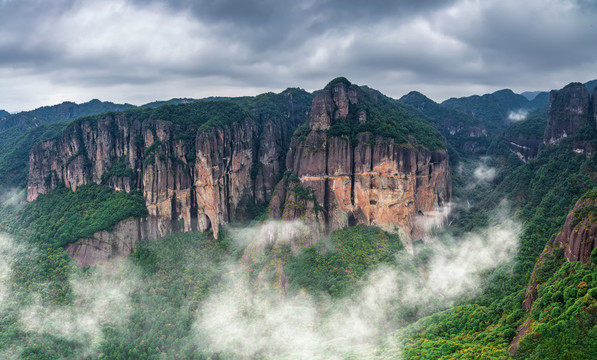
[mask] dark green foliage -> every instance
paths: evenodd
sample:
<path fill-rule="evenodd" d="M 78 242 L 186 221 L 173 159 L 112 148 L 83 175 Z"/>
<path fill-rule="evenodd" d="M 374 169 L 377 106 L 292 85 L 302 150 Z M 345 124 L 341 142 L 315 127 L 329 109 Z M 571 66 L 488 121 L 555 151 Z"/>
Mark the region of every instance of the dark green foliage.
<path fill-rule="evenodd" d="M 359 225 L 353 227 L 333 232 L 330 236 L 329 243 L 320 242 L 315 245 L 302 250 L 298 256 L 289 259 L 285 267 L 293 288 L 304 288 L 313 294 L 324 292 L 334 296 L 341 296 L 370 270 L 381 264 L 392 264 L 395 260 L 395 254 L 404 248 L 397 235 L 387 233 L 377 228 Z"/>
<path fill-rule="evenodd" d="M 480 121 L 472 116 L 460 111 L 455 110 L 438 104 L 419 92 L 413 91 L 397 100 L 401 103 L 407 104 L 426 115 L 435 127 L 442 132 L 443 135 L 447 137 L 454 137 L 450 134 L 449 129 L 462 129 L 466 132 L 471 127 L 477 127 L 482 125 Z"/>
<path fill-rule="evenodd" d="M 29 153 L 33 146 L 41 141 L 54 138 L 60 135 L 66 126 L 65 122 L 42 125 L 29 129 L 23 126 L 15 126 L 5 131 L 0 133 L 0 187 L 25 187 L 29 169 Z"/>
<path fill-rule="evenodd" d="M 593 359 L 597 357 L 597 299 L 591 295 L 597 287 L 597 278 L 594 264 L 588 265 L 578 262 L 566 262 L 543 284 L 538 287 L 538 297 L 533 306 L 531 313 L 532 320 L 534 321 L 532 331 L 521 342 L 517 358 L 526 359 Z"/>
<path fill-rule="evenodd" d="M 15 220 L 24 233 L 29 234 L 35 240 L 41 243 L 57 246 L 63 246 L 80 238 L 92 236 L 94 232 L 109 229 L 123 219 L 133 216 L 137 217 L 147 215 L 147 210 L 141 193 L 136 191 L 130 193 L 124 192 L 115 192 L 92 183 L 81 186 L 74 192 L 64 187 L 56 189 L 53 193 L 41 195 L 36 201 L 27 204 L 17 216 Z"/>
<path fill-rule="evenodd" d="M 506 139 L 515 139 L 519 137 L 528 140 L 542 140 L 547 122 L 545 118 L 537 117 L 531 117 L 526 120 L 515 122 L 506 129 L 505 134 Z"/>
<path fill-rule="evenodd" d="M 350 105 L 349 113 L 347 119 L 333 121 L 327 133 L 332 136 L 345 136 L 354 141 L 357 134 L 367 132 L 385 137 L 394 139 L 397 144 L 410 144 L 409 136 L 415 137 L 418 145 L 431 150 L 445 149 L 445 143 L 439 132 L 425 121 L 423 116 L 411 107 L 389 98 L 374 90 L 364 87 L 358 87 L 361 97 L 356 105 Z M 366 122 L 360 122 L 358 116 L 363 111 L 366 115 Z"/>
<path fill-rule="evenodd" d="M 61 104 L 50 106 L 46 106 L 30 111 L 26 111 L 6 116 L 6 118 L 0 124 L 0 132 L 14 126 L 19 126 L 28 129 L 36 127 L 43 124 L 58 122 L 67 122 L 75 119 L 79 117 L 103 113 L 110 111 L 121 111 L 135 107 L 129 104 L 116 104 L 109 102 L 102 102 L 95 99 L 86 103 L 78 104 L 71 102 L 65 102 Z"/>
<path fill-rule="evenodd" d="M 112 165 L 108 171 L 103 174 L 101 178 L 102 184 L 106 184 L 113 178 L 130 178 L 132 179 L 135 174 L 134 170 L 128 167 L 125 159 L 123 155 L 117 162 Z"/>
<path fill-rule="evenodd" d="M 225 237 L 217 241 L 199 232 L 180 234 L 172 234 L 160 240 L 141 242 L 131 257 L 133 261 L 142 271 L 142 285 L 132 296 L 133 311 L 125 325 L 116 327 L 106 326 L 103 329 L 104 338 L 100 346 L 101 358 L 110 359 L 157 359 L 168 358 L 193 359 L 218 358 L 217 354 L 207 354 L 199 347 L 200 341 L 192 328 L 200 303 L 217 283 L 226 269 L 222 261 L 229 250 Z"/>
<path fill-rule="evenodd" d="M 425 318 L 410 326 L 398 331 L 399 342 L 404 346 L 402 359 L 481 359 L 500 358 L 505 357 L 506 350 L 510 340 L 514 335 L 513 329 L 505 323 L 497 325 L 499 320 L 492 311 L 485 307 L 477 305 L 465 305 L 452 308 Z"/>
<path fill-rule="evenodd" d="M 508 116 L 511 111 L 515 111 L 520 109 L 535 110 L 532 106 L 537 106 L 541 104 L 532 103 L 523 96 L 514 93 L 508 89 L 504 89 L 493 93 L 480 96 L 476 95 L 468 97 L 458 98 L 452 98 L 445 101 L 440 105 L 453 109 L 458 110 L 471 115 L 480 120 L 485 126 L 490 134 L 496 134 L 507 128 L 509 124 Z"/>

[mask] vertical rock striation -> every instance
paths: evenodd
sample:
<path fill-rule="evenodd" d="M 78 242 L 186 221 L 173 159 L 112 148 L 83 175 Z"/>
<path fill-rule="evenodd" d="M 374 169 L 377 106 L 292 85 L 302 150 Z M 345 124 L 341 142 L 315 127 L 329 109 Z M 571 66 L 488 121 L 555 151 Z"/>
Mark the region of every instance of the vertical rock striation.
<path fill-rule="evenodd" d="M 430 150 L 417 145 L 417 140 L 411 136 L 406 143 L 399 143 L 393 138 L 369 131 L 353 131 L 352 135 L 335 135 L 333 127 L 361 129 L 360 125 L 366 126 L 375 112 L 376 101 L 381 94 L 374 92 L 368 94 L 361 88 L 350 83 L 345 79 L 337 79 L 320 91 L 313 101 L 309 128 L 297 133 L 292 141 L 286 159 L 286 168 L 293 173 L 282 181 L 278 186 L 270 207 L 270 216 L 288 219 L 302 218 L 315 223 L 325 232 L 357 224 L 375 225 L 391 230 L 399 227 L 412 239 L 421 239 L 427 222 L 433 218 L 437 208 L 447 204 L 450 198 L 451 182 L 446 149 Z M 392 120 L 400 123 L 400 118 Z"/>
<path fill-rule="evenodd" d="M 142 190 L 151 221 L 147 222 L 146 232 L 162 237 L 173 231 L 211 230 L 217 238 L 220 225 L 226 224 L 249 207 L 268 202 L 283 172 L 287 138 L 297 125 L 309 116 L 302 105 L 293 103 L 292 91 L 286 91 L 276 97 L 279 115 L 261 116 L 258 108 L 249 109 L 253 114 L 230 102 L 201 102 L 160 109 L 115 113 L 79 119 L 70 125 L 60 138 L 42 142 L 31 151 L 27 195 L 29 202 L 63 184 L 74 191 L 81 185 L 92 182 L 106 185 L 118 191 Z"/>
<path fill-rule="evenodd" d="M 594 95 L 592 100 L 586 87 L 580 83 L 571 83 L 562 89 L 551 91 L 547 126 L 545 130 L 543 142 L 548 146 L 558 144 L 564 139 L 575 134 L 580 130 L 587 126 L 593 126 L 597 121 L 597 116 L 594 112 L 594 106 L 595 100 Z M 579 153 L 586 153 L 590 156 L 591 150 L 590 145 L 583 141 L 577 141 L 572 144 L 573 150 Z"/>

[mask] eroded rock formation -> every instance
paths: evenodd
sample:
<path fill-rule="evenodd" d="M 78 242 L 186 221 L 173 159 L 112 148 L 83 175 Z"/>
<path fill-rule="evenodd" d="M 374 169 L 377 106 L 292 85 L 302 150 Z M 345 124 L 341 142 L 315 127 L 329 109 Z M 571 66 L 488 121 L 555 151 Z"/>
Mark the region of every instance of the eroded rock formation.
<path fill-rule="evenodd" d="M 293 173 L 279 184 L 272 201 L 270 215 L 290 219 L 302 218 L 311 223 L 317 223 L 322 231 L 326 232 L 356 224 L 376 225 L 391 231 L 400 228 L 412 239 L 422 239 L 424 226 L 432 218 L 437 208 L 447 204 L 450 198 L 451 183 L 446 150 L 429 150 L 417 145 L 417 140 L 410 136 L 407 143 L 399 144 L 392 138 L 370 132 L 357 133 L 352 137 L 331 135 L 330 128 L 336 122 L 357 121 L 362 124 L 368 121 L 369 113 L 358 106 L 367 96 L 361 88 L 344 80 L 331 82 L 313 101 L 308 131 L 297 134 L 292 140 L 286 160 L 286 168 Z M 378 93 L 373 93 L 373 103 Z"/>
<path fill-rule="evenodd" d="M 147 231 L 161 237 L 173 231 L 212 230 L 216 238 L 220 226 L 241 215 L 245 208 L 268 202 L 277 183 L 280 179 L 289 135 L 309 114 L 302 105 L 293 103 L 292 92 L 279 94 L 279 115 L 262 116 L 257 109 L 255 115 L 242 110 L 234 103 L 221 103 L 217 106 L 205 103 L 182 105 L 190 108 L 179 108 L 172 114 L 173 118 L 183 113 L 190 121 L 184 122 L 159 118 L 149 111 L 107 114 L 103 116 L 80 119 L 69 126 L 60 138 L 43 142 L 31 151 L 28 184 L 28 201 L 34 200 L 41 194 L 49 192 L 61 184 L 73 190 L 83 184 L 93 182 L 106 185 L 120 191 L 129 191 L 135 187 L 142 191 L 152 221 Z M 237 118 L 227 118 L 222 125 L 207 126 L 193 123 L 193 114 L 209 111 L 209 106 L 218 108 L 218 112 L 207 116 L 216 117 L 230 113 Z"/>
<path fill-rule="evenodd" d="M 594 125 L 597 121 L 597 116 L 594 111 L 594 106 L 595 100 L 594 95 L 592 100 L 586 87 L 580 83 L 571 83 L 562 89 L 550 91 L 550 103 L 548 111 L 548 121 L 543 140 L 546 145 L 555 145 L 559 143 L 564 139 L 576 133 L 580 130 L 589 125 Z M 589 144 L 583 141 L 572 143 L 573 150 L 579 153 L 585 153 L 589 156 L 592 151 Z"/>

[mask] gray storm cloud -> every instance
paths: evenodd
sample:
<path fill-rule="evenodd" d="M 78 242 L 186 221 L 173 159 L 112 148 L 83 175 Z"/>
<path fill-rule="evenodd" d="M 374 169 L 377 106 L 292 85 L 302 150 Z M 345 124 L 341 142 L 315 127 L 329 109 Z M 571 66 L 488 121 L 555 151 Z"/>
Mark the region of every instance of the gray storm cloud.
<path fill-rule="evenodd" d="M 596 8 L 585 1 L 496 1 L 446 0 L 375 2 L 337 1 L 284 2 L 276 1 L 164 1 L 102 0 L 90 2 L 71 0 L 48 1 L 0 1 L 0 108 L 12 111 L 25 110 L 66 101 L 84 102 L 92 98 L 136 104 L 173 97 L 201 97 L 213 95 L 249 95 L 296 86 L 312 90 L 320 89 L 329 79 L 342 75 L 357 83 L 370 85 L 393 97 L 398 97 L 412 90 L 418 90 L 437 100 L 479 92 L 491 92 L 507 86 L 516 90 L 561 88 L 570 81 L 587 81 L 594 77 L 597 55 L 597 41 L 590 29 L 595 27 Z"/>

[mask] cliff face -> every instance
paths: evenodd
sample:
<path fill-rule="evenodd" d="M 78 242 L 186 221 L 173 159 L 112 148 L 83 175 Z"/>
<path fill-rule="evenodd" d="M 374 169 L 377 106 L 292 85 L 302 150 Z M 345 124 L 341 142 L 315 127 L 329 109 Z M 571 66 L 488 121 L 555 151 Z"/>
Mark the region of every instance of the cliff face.
<path fill-rule="evenodd" d="M 99 264 L 104 263 L 110 259 L 117 258 L 131 254 L 135 248 L 136 243 L 143 240 L 152 239 L 157 239 L 159 235 L 151 231 L 157 228 L 156 224 L 158 219 L 154 217 L 148 217 L 143 219 L 135 218 L 129 218 L 122 221 L 111 229 L 94 233 L 93 237 L 80 239 L 73 243 L 67 245 L 65 249 L 79 267 L 93 266 Z"/>
<path fill-rule="evenodd" d="M 531 276 L 531 280 L 526 292 L 523 306 L 528 312 L 537 297 L 537 289 L 539 282 L 536 274 L 546 257 L 551 255 L 556 248 L 563 249 L 564 258 L 568 261 L 581 261 L 587 263 L 591 263 L 591 253 L 593 249 L 597 248 L 597 192 L 593 190 L 581 198 L 575 205 L 573 209 L 568 215 L 562 230 L 545 248 L 536 263 Z"/>
<path fill-rule="evenodd" d="M 564 256 L 569 261 L 581 261 L 587 263 L 591 261 L 591 253 L 593 249 L 597 248 L 597 197 L 587 197 L 580 200 L 575 204 L 574 208 L 568 215 L 564 226 L 561 233 L 555 238 L 555 242 L 559 247 L 564 249 Z"/>
<path fill-rule="evenodd" d="M 333 125 L 338 122 L 366 124 L 374 111 L 370 108 L 360 109 L 361 102 L 367 101 L 367 96 L 362 89 L 345 81 L 332 82 L 313 99 L 309 129 L 293 138 L 286 159 L 286 168 L 293 172 L 294 178 L 287 178 L 278 187 L 271 205 L 270 215 L 290 219 L 303 218 L 309 222 L 315 223 L 325 232 L 357 224 L 377 225 L 392 231 L 398 226 L 412 239 L 422 238 L 424 225 L 433 214 L 437 207 L 448 203 L 451 191 L 451 181 L 446 150 L 431 151 L 417 146 L 417 140 L 410 137 L 408 143 L 399 144 L 392 138 L 370 132 L 358 132 L 353 137 L 332 135 Z"/>
<path fill-rule="evenodd" d="M 168 112 L 134 112 L 111 114 L 99 117 L 79 119 L 66 129 L 61 138 L 43 142 L 31 151 L 28 184 L 28 201 L 35 200 L 39 194 L 50 192 L 61 183 L 74 191 L 78 186 L 91 182 L 107 185 L 118 191 L 129 191 L 134 188 L 142 190 L 151 221 L 147 221 L 147 233 L 162 237 L 173 231 L 212 230 L 216 238 L 220 225 L 228 222 L 247 208 L 269 201 L 275 186 L 281 176 L 285 154 L 284 144 L 289 134 L 309 114 L 293 110 L 297 105 L 292 103 L 292 98 L 282 94 L 281 113 L 286 115 L 260 118 L 231 103 L 195 103 L 172 108 L 172 121 L 168 121 Z M 193 123 L 194 114 L 206 114 L 208 119 L 227 116 L 221 125 L 207 126 L 201 122 Z M 190 117 L 191 123 L 179 122 L 180 114 Z M 217 108 L 216 113 L 209 113 L 213 107 Z"/>
<path fill-rule="evenodd" d="M 571 83 L 559 91 L 553 90 L 550 94 L 550 103 L 548 111 L 548 120 L 544 135 L 543 142 L 547 145 L 555 145 L 562 141 L 563 139 L 572 135 L 592 122 L 597 122 L 597 118 L 594 112 L 594 107 L 591 103 L 595 103 L 594 95 L 592 101 L 587 89 L 583 84 L 577 83 Z M 572 144 L 575 151 L 580 153 L 584 152 L 590 155 L 591 151 L 584 142 Z"/>

